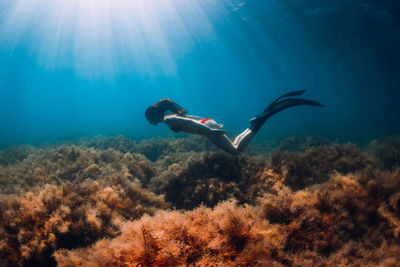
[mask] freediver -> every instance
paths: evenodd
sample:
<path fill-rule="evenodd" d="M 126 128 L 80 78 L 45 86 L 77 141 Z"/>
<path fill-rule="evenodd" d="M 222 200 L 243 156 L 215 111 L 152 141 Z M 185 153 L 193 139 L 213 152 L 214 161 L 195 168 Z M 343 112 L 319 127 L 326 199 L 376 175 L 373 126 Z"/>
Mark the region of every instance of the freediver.
<path fill-rule="evenodd" d="M 287 93 L 279 97 L 274 101 L 261 113 L 250 120 L 250 127 L 246 129 L 240 134 L 232 142 L 226 134 L 226 131 L 221 129 L 223 125 L 218 123 L 212 119 L 188 115 L 186 110 L 181 107 L 173 101 L 167 98 L 161 100 L 156 103 L 149 106 L 145 112 L 145 116 L 152 125 L 156 125 L 163 121 L 172 131 L 203 135 L 213 142 L 216 146 L 229 153 L 235 155 L 239 154 L 249 143 L 268 118 L 277 113 L 287 108 L 299 105 L 306 105 L 324 107 L 319 102 L 298 98 L 291 98 L 289 97 L 302 95 L 307 90 L 300 90 Z"/>

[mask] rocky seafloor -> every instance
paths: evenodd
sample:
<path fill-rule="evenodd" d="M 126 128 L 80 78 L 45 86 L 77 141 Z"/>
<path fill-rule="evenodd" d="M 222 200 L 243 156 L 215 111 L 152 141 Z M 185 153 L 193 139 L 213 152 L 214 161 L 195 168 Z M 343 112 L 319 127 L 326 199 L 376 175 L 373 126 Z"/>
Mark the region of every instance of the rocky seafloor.
<path fill-rule="evenodd" d="M 305 136 L 288 138 L 279 142 L 253 145 L 238 157 L 232 156 L 216 149 L 201 137 L 181 138 L 160 138 L 138 141 L 120 136 L 87 138 L 74 141 L 36 147 L 25 145 L 9 147 L 0 150 L 0 266 L 269 266 L 398 266 L 400 259 L 400 136 L 392 136 L 372 141 L 361 148 L 355 144 L 332 142 L 320 137 Z"/>

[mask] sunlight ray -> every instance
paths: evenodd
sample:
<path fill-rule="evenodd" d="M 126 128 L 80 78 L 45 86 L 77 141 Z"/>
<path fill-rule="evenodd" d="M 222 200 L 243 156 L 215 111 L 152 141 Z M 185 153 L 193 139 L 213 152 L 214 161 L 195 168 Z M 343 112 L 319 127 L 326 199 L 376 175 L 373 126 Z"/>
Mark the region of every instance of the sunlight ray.
<path fill-rule="evenodd" d="M 133 0 L 129 1 L 117 0 L 57 0 L 51 1 L 39 0 L 35 1 L 17 0 L 4 5 L 7 9 L 4 15 L 4 21 L 0 26 L 0 46 L 4 49 L 25 48 L 36 59 L 39 65 L 51 70 L 62 68 L 71 68 L 77 75 L 92 78 L 112 79 L 116 75 L 134 71 L 137 75 L 152 76 L 158 74 L 177 76 L 176 59 L 187 53 L 199 42 L 206 42 L 215 38 L 215 33 L 212 25 L 203 9 L 204 5 L 197 1 L 191 1 L 191 4 L 169 0 L 164 1 L 148 0 Z"/>

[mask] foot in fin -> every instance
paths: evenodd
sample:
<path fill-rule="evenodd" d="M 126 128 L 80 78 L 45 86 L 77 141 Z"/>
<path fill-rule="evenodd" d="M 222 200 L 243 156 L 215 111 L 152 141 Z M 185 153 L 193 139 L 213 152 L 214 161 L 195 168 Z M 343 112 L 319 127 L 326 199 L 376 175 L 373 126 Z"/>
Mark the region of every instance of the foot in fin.
<path fill-rule="evenodd" d="M 307 90 L 301 90 L 299 91 L 294 91 L 283 95 L 278 98 L 274 101 L 260 114 L 250 120 L 251 126 L 249 127 L 252 131 L 256 133 L 262 126 L 268 118 L 277 113 L 287 108 L 299 105 L 306 105 L 323 107 L 323 105 L 316 101 L 309 100 L 297 98 L 290 98 L 282 100 L 280 99 L 292 96 L 297 96 L 302 94 Z"/>

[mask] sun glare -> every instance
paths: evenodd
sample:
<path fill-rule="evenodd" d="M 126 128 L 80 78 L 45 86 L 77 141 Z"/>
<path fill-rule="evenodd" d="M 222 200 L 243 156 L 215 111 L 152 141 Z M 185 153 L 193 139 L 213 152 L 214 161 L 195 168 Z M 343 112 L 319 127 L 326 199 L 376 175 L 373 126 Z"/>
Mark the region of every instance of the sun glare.
<path fill-rule="evenodd" d="M 137 0 L 6 0 L 1 5 L 3 12 L 0 18 L 0 48 L 5 49 L 26 49 L 37 61 L 39 65 L 51 70 L 55 70 L 64 68 L 71 69 L 79 75 L 91 77 L 112 77 L 118 74 L 129 73 L 133 71 L 139 75 L 152 75 L 159 73 L 170 75 L 176 75 L 176 58 L 189 52 L 198 41 L 206 42 L 214 38 L 214 29 L 204 10 L 206 5 L 210 5 L 211 1 Z"/>

